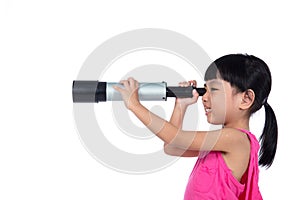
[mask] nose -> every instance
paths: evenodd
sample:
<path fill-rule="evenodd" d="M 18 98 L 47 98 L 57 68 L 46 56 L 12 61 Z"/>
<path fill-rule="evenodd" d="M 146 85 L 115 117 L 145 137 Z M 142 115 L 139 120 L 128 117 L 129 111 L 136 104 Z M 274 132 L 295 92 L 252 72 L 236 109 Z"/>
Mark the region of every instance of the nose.
<path fill-rule="evenodd" d="M 209 95 L 207 89 L 206 91 L 202 97 L 202 102 L 205 103 L 208 101 Z"/>

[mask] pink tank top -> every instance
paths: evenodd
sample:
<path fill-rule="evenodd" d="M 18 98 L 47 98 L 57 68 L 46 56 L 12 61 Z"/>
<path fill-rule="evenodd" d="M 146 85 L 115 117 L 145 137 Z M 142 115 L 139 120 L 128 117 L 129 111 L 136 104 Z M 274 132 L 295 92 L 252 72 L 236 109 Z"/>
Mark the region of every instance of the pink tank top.
<path fill-rule="evenodd" d="M 250 159 L 247 171 L 246 171 L 241 180 L 241 183 L 232 175 L 231 170 L 227 166 L 222 156 L 222 153 L 217 151 L 212 151 L 208 153 L 205 157 L 199 157 L 189 178 L 185 193 L 184 200 L 199 200 L 197 199 L 206 200 L 263 200 L 259 190 L 258 183 L 259 172 L 258 165 L 258 156 L 259 144 L 255 136 L 249 131 L 240 129 L 243 132 L 247 134 L 250 141 L 251 146 Z"/>

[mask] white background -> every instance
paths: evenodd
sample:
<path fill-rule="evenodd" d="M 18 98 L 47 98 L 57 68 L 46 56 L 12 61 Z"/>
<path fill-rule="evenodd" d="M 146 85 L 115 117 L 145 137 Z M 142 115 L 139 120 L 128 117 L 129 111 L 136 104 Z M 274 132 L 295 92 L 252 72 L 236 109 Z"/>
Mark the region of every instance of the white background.
<path fill-rule="evenodd" d="M 1 96 L 0 113 L 1 118 L 0 133 L 0 199 L 182 199 L 189 174 L 196 159 L 183 158 L 168 168 L 152 174 L 140 175 L 123 174 L 105 167 L 92 158 L 83 146 L 77 133 L 73 118 L 71 88 L 72 80 L 76 78 L 82 64 L 90 53 L 103 42 L 116 35 L 128 31 L 141 28 L 161 28 L 176 31 L 194 40 L 214 59 L 229 53 L 244 53 L 253 54 L 267 61 L 273 76 L 273 86 L 269 101 L 277 115 L 279 127 L 279 136 L 278 151 L 273 166 L 267 170 L 261 169 L 260 186 L 264 199 L 299 199 L 298 182 L 299 176 L 298 152 L 299 136 L 297 115 L 299 111 L 298 77 L 297 70 L 299 66 L 299 10 L 295 1 L 228 1 L 214 1 L 204 2 L 191 0 L 187 1 L 105 1 L 34 1 L 0 0 L 0 85 Z"/>

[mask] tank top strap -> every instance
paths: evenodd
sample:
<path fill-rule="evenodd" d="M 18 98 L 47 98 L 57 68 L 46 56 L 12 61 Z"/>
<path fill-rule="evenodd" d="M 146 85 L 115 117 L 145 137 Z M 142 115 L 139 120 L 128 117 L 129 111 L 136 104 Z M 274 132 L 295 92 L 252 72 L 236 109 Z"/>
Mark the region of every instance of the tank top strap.
<path fill-rule="evenodd" d="M 242 178 L 242 182 L 246 183 L 245 184 L 245 189 L 243 193 L 241 194 L 240 199 L 257 200 L 262 200 L 262 197 L 259 190 L 258 183 L 259 176 L 258 159 L 258 153 L 260 146 L 258 141 L 255 135 L 253 135 L 250 131 L 243 129 L 237 129 L 242 132 L 246 133 L 250 141 L 251 147 L 250 157 L 249 162 L 248 168 L 246 172 Z"/>

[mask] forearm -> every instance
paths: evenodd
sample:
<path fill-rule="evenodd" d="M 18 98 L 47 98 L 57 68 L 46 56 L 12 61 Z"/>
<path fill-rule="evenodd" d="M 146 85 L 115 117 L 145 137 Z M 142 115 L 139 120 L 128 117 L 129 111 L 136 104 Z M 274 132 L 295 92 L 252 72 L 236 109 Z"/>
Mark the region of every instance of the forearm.
<path fill-rule="evenodd" d="M 176 127 L 180 129 L 182 128 L 183 121 L 185 113 L 186 113 L 187 108 L 188 107 L 179 103 L 175 103 L 174 109 L 172 115 L 170 119 L 170 123 L 174 125 Z"/>
<path fill-rule="evenodd" d="M 164 152 L 169 155 L 173 156 L 188 157 L 197 157 L 199 153 L 199 151 L 190 150 L 184 149 L 172 144 L 173 143 L 165 143 L 164 146 Z M 188 106 L 184 105 L 181 104 L 176 102 L 174 108 L 172 115 L 170 119 L 170 123 L 176 127 L 180 129 L 182 129 L 183 120 Z"/>
<path fill-rule="evenodd" d="M 131 110 L 142 123 L 152 132 L 166 143 L 170 143 L 175 139 L 177 135 L 181 130 L 181 129 L 175 126 L 169 122 L 154 114 L 141 104 L 138 105 L 133 107 Z"/>
<path fill-rule="evenodd" d="M 199 147 L 200 148 L 195 139 L 196 133 L 196 131 L 183 131 L 182 129 L 175 126 L 169 122 L 161 118 L 153 113 L 143 106 L 144 105 L 139 104 L 139 105 L 134 106 L 131 110 L 136 116 L 145 126 L 165 143 L 164 145 L 166 148 L 166 145 L 170 145 L 171 149 L 178 148 L 179 148 L 180 152 L 184 152 L 188 150 L 198 151 Z M 183 153 L 180 153 L 176 152 L 176 155 L 180 155 Z M 192 154 L 195 155 L 195 153 Z M 201 140 L 204 138 L 200 139 Z"/>

